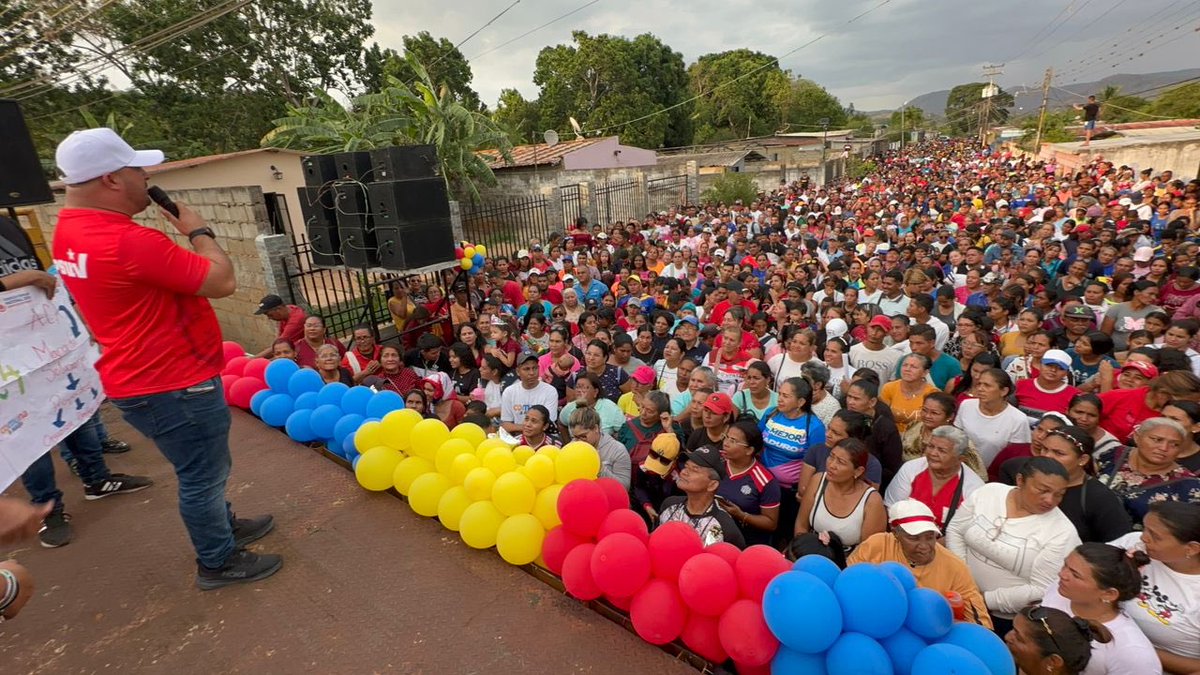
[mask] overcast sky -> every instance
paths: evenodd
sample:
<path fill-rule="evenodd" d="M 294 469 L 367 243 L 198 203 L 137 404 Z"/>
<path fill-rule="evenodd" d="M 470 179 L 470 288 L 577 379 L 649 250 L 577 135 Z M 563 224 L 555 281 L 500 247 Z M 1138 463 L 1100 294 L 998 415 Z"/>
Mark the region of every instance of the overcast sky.
<path fill-rule="evenodd" d="M 1191 0 L 1015 0 L 1008 2 L 965 2 L 961 0 L 892 0 L 847 26 L 847 20 L 879 4 L 881 0 L 602 0 L 513 44 L 476 59 L 479 54 L 584 4 L 588 0 L 524 0 L 461 47 L 474 69 L 474 87 L 488 106 L 494 106 L 501 88 L 515 88 L 532 100 L 538 93 L 531 80 L 537 54 L 546 45 L 570 42 L 573 29 L 632 37 L 649 31 L 682 55 L 688 65 L 703 54 L 748 47 L 777 57 L 822 34 L 824 39 L 781 60 L 782 67 L 818 82 L 842 101 L 861 110 L 891 109 L 920 94 L 980 79 L 983 64 L 1006 63 L 998 82 L 1007 89 L 1040 86 L 1045 68 L 1051 65 L 1064 76 L 1055 78 L 1055 85 L 1096 80 L 1108 74 L 1153 72 L 1196 67 L 1195 51 L 1200 45 L 1200 7 Z M 401 36 L 425 30 L 458 43 L 510 4 L 513 0 L 458 0 L 454 2 L 407 2 L 375 0 L 376 39 L 382 46 L 402 49 Z"/>

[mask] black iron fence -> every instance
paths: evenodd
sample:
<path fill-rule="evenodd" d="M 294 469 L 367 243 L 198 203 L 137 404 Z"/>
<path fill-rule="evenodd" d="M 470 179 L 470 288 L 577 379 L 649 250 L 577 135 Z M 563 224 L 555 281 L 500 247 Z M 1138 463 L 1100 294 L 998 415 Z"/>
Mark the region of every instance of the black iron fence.
<path fill-rule="evenodd" d="M 557 216 L 563 212 L 558 205 L 551 205 L 549 199 L 543 196 L 534 196 L 498 200 L 483 204 L 462 203 L 460 207 L 464 236 L 466 240 L 474 244 L 485 244 L 489 257 L 496 256 L 515 258 L 519 250 L 528 248 L 533 241 L 545 243 L 555 234 L 564 232 L 564 224 L 558 221 Z M 552 212 L 555 217 L 552 223 L 549 216 Z"/>
<path fill-rule="evenodd" d="M 598 185 L 593 192 L 597 216 L 604 225 L 632 219 L 640 221 L 646 214 L 639 205 L 640 197 L 639 181 L 635 180 L 616 183 L 603 183 Z"/>
<path fill-rule="evenodd" d="M 689 203 L 689 175 L 682 174 L 675 176 L 670 176 L 647 181 L 647 199 L 650 211 L 655 212 L 666 211 L 673 207 L 678 207 Z"/>
<path fill-rule="evenodd" d="M 582 184 L 575 184 L 560 186 L 560 191 L 562 206 L 563 224 L 568 227 L 575 222 L 577 218 L 584 215 L 584 206 L 582 190 Z"/>

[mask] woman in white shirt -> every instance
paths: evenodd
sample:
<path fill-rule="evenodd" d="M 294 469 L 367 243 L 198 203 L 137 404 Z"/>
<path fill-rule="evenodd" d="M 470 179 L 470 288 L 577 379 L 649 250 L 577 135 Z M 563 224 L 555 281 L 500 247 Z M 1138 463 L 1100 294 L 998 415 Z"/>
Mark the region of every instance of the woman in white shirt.
<path fill-rule="evenodd" d="M 1046 589 L 1042 604 L 1083 619 L 1094 621 L 1104 626 L 1113 637 L 1106 643 L 1093 642 L 1091 657 L 1083 675 L 1160 675 L 1162 671 L 1154 648 L 1133 619 L 1122 611 L 1121 604 L 1134 598 L 1140 593 L 1142 585 L 1139 567 L 1148 563 L 1149 559 L 1144 552 L 1138 551 L 1130 557 L 1124 549 L 1107 544 L 1090 542 L 1082 544 L 1067 556 L 1057 580 Z"/>
<path fill-rule="evenodd" d="M 977 398 L 963 400 L 953 424 L 967 433 L 979 453 L 985 468 L 989 468 L 993 460 L 1011 443 L 1026 444 L 1032 442 L 1028 417 L 1018 409 L 1007 402 L 1014 389 L 1012 381 L 1008 374 L 998 368 L 991 368 L 980 375 L 976 380 L 973 393 Z"/>
<path fill-rule="evenodd" d="M 768 365 L 772 374 L 772 378 L 777 387 L 783 382 L 794 377 L 802 377 L 801 365 L 811 360 L 818 360 L 815 354 L 816 335 L 812 330 L 789 327 L 785 331 L 785 337 L 783 341 L 786 346 L 786 351 L 770 359 Z"/>
<path fill-rule="evenodd" d="M 986 601 L 997 635 L 1004 635 L 1011 629 L 1013 617 L 1026 605 L 1041 598 L 1045 588 L 1055 581 L 1066 557 L 1080 542 L 1076 529 L 1058 507 L 1067 488 L 1068 473 L 1056 460 L 1034 456 L 1021 467 L 1016 488 L 994 483 L 984 485 L 969 495 L 959 507 L 947 529 L 946 546 L 966 562 Z"/>
<path fill-rule="evenodd" d="M 1141 589 L 1137 596 L 1125 602 L 1123 609 L 1138 625 L 1156 649 L 1164 671 L 1179 673 L 1200 673 L 1200 504 L 1191 502 L 1161 501 L 1151 505 L 1144 519 L 1142 532 L 1133 532 L 1111 543 L 1129 550 L 1144 550 L 1151 560 L 1141 570 Z"/>

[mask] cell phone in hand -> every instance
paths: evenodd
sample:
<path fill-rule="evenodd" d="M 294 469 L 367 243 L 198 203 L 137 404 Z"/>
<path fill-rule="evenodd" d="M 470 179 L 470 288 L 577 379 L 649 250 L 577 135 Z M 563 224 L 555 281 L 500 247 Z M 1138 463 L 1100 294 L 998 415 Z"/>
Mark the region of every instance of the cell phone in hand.
<path fill-rule="evenodd" d="M 157 186 L 150 186 L 148 189 L 148 194 L 152 201 L 178 219 L 180 213 L 178 206 L 174 203 L 163 189 Z"/>

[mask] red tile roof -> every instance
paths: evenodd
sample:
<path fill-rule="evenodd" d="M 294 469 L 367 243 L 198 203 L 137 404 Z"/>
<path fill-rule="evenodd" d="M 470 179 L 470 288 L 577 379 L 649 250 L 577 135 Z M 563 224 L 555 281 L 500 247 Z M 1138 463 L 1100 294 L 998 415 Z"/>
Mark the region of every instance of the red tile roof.
<path fill-rule="evenodd" d="M 506 162 L 497 150 L 486 150 L 476 153 L 488 161 L 489 167 L 494 169 L 540 166 L 550 165 L 555 167 L 561 164 L 563 156 L 570 153 L 607 139 L 603 137 L 594 137 L 563 141 L 552 147 L 547 146 L 546 143 L 514 146 L 511 151 L 512 162 Z"/>
<path fill-rule="evenodd" d="M 191 158 L 169 162 L 146 168 L 147 174 L 152 175 L 179 169 L 191 168 L 228 159 L 259 153 L 283 153 L 295 155 L 309 154 L 293 150 L 278 148 L 256 148 L 247 150 Z"/>

